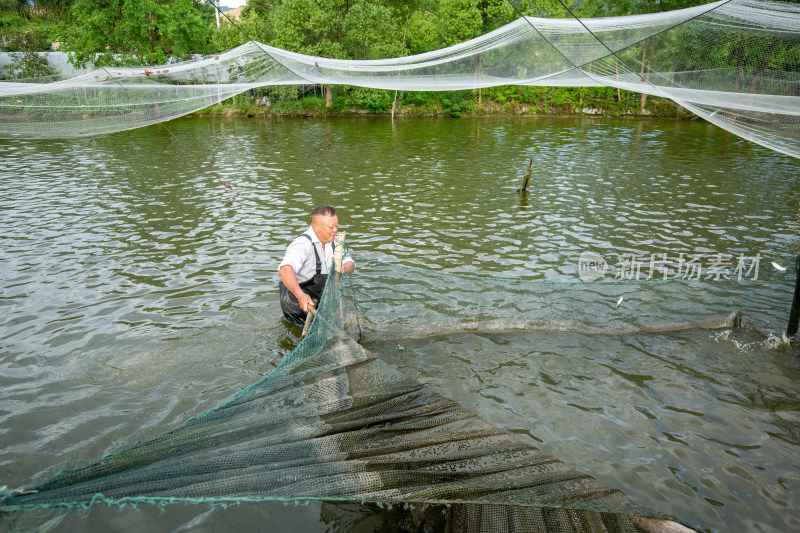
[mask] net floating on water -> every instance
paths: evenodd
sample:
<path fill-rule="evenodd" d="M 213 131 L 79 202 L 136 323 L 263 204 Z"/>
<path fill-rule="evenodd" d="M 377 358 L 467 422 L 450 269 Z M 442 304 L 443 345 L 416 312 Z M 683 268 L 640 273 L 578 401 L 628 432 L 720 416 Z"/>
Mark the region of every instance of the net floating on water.
<path fill-rule="evenodd" d="M 191 419 L 178 428 L 74 470 L 64 470 L 51 479 L 0 500 L 0 511 L 29 512 L 44 509 L 88 509 L 95 505 L 163 504 L 180 502 L 208 504 L 262 501 L 347 501 L 449 506 L 443 519 L 452 531 L 641 531 L 637 517 L 670 518 L 645 507 L 612 488 L 521 441 L 391 367 L 356 342 L 341 326 L 343 288 L 339 274 L 330 277 L 315 319 L 302 342 L 270 375 L 249 387 L 218 408 Z"/>

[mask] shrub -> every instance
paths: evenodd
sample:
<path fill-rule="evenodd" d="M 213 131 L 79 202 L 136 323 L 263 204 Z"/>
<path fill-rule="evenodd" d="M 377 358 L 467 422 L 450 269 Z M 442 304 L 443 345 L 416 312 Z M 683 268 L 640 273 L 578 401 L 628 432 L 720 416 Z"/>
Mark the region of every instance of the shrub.
<path fill-rule="evenodd" d="M 394 91 L 360 87 L 352 87 L 343 94 L 334 97 L 333 108 L 338 111 L 353 109 L 364 109 L 374 113 L 387 113 L 391 111 L 392 105 L 394 98 Z"/>

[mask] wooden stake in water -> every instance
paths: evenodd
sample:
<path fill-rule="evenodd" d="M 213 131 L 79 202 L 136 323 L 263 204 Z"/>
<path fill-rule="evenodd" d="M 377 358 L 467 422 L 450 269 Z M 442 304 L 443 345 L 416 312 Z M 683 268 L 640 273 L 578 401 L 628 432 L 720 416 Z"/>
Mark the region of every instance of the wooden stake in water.
<path fill-rule="evenodd" d="M 528 187 L 530 179 L 532 175 L 533 165 L 533 160 L 531 157 L 527 172 L 524 175 L 522 180 L 518 186 L 517 190 L 521 192 L 527 192 Z"/>
<path fill-rule="evenodd" d="M 795 291 L 786 331 L 786 337 L 790 339 L 796 335 L 798 331 L 798 323 L 800 320 L 800 254 L 796 258 L 796 267 L 795 274 L 796 278 L 795 283 Z"/>

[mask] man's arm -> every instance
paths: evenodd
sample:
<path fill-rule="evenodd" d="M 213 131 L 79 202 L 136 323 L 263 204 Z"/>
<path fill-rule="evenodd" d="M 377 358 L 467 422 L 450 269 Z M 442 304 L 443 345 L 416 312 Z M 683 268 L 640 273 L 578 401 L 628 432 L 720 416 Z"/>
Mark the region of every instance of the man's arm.
<path fill-rule="evenodd" d="M 309 305 L 312 301 L 312 298 L 300 288 L 294 269 L 291 265 L 284 265 L 279 268 L 279 273 L 281 280 L 289 291 L 296 297 L 302 310 L 307 313 Z"/>
<path fill-rule="evenodd" d="M 342 266 L 342 270 L 344 274 L 349 274 L 353 272 L 355 268 L 355 266 L 354 262 L 350 259 L 351 260 L 346 260 L 346 261 Z"/>

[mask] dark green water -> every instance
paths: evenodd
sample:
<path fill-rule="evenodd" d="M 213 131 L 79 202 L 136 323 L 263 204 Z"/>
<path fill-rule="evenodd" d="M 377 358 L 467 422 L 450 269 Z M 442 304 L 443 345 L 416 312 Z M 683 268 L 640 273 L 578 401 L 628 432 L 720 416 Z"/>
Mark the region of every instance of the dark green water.
<path fill-rule="evenodd" d="M 575 281 L 577 257 L 585 250 L 599 252 L 612 263 L 615 254 L 761 255 L 762 288 L 751 301 L 736 284 L 717 284 L 713 294 L 745 308 L 763 336 L 695 329 L 671 334 L 589 335 L 577 332 L 445 336 L 372 341 L 370 347 L 412 376 L 435 385 L 445 395 L 540 448 L 702 531 L 788 531 L 800 528 L 800 357 L 775 338 L 785 324 L 794 276 L 791 257 L 800 252 L 800 164 L 699 122 L 556 119 L 423 119 L 392 122 L 384 119 L 234 121 L 187 119 L 167 123 L 174 136 L 157 127 L 88 139 L 61 141 L 1 141 L 0 166 L 2 237 L 0 272 L 0 486 L 21 487 L 40 471 L 68 460 L 82 463 L 169 429 L 213 407 L 269 372 L 297 343 L 297 333 L 281 320 L 277 302 L 277 266 L 287 243 L 307 226 L 310 207 L 323 202 L 336 206 L 353 252 L 361 257 L 360 282 L 381 283 L 370 272 L 371 260 L 448 272 L 553 281 Z M 250 504 L 227 510 L 177 506 L 139 511 L 94 510 L 88 518 L 68 517 L 59 530 L 202 531 L 239 529 L 325 531 L 391 529 L 392 519 L 385 511 L 353 505 L 318 504 L 300 508 Z M 523 196 L 515 190 L 530 157 L 535 160 L 531 191 Z M 201 159 L 241 193 L 237 200 L 201 167 Z M 439 299 L 454 288 L 437 278 Z M 783 275 L 770 266 L 772 260 L 788 268 Z M 668 287 L 657 296 L 668 303 Z"/>

